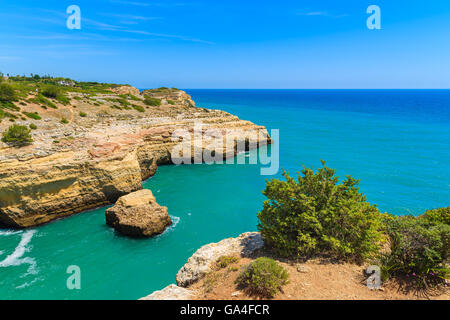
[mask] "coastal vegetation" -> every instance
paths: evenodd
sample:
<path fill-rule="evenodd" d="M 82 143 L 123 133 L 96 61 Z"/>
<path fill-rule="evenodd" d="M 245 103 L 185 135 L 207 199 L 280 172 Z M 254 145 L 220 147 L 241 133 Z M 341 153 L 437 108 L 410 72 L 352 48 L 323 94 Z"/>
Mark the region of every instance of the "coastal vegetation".
<path fill-rule="evenodd" d="M 236 263 L 239 259 L 237 257 L 229 256 L 221 256 L 218 260 L 217 258 L 216 264 L 218 269 L 222 269 L 227 267 L 232 264 Z"/>
<path fill-rule="evenodd" d="M 420 217 L 406 216 L 395 216 L 387 213 L 383 214 L 379 212 L 376 206 L 368 203 L 365 196 L 359 192 L 358 185 L 359 181 L 347 176 L 341 183 L 334 170 L 329 168 L 322 161 L 322 167 L 316 173 L 312 169 L 304 168 L 295 180 L 287 172 L 283 172 L 285 181 L 275 179 L 268 181 L 263 194 L 269 199 L 264 202 L 263 208 L 258 214 L 259 223 L 258 227 L 264 239 L 266 247 L 277 256 L 290 259 L 305 258 L 321 255 L 338 260 L 361 263 L 370 262 L 380 266 L 383 278 L 408 278 L 411 283 L 420 288 L 426 288 L 447 283 L 450 273 L 449 265 L 450 234 L 449 217 L 450 207 L 428 211 Z"/>
<path fill-rule="evenodd" d="M 151 106 L 160 106 L 161 104 L 161 100 L 156 98 L 151 98 L 153 97 L 146 96 L 144 102 L 146 105 Z"/>
<path fill-rule="evenodd" d="M 3 132 L 2 137 L 2 142 L 15 146 L 24 146 L 32 143 L 33 141 L 31 134 L 31 129 L 30 129 L 25 126 L 17 125 L 13 125 L 9 127 L 7 131 Z"/>
<path fill-rule="evenodd" d="M 284 257 L 310 256 L 325 252 L 335 257 L 349 261 L 361 261 L 374 256 L 380 247 L 382 238 L 381 226 L 382 216 L 376 207 L 367 202 L 365 196 L 360 193 L 358 187 L 359 181 L 349 176 L 341 183 L 336 175 L 336 171 L 325 166 L 323 161 L 323 167 L 315 173 L 312 169 L 304 168 L 297 179 L 291 178 L 287 172 L 283 172 L 286 182 L 275 179 L 268 181 L 263 194 L 269 199 L 264 202 L 262 211 L 258 213 L 259 227 L 267 245 L 277 254 Z"/>
<path fill-rule="evenodd" d="M 381 267 L 382 275 L 385 280 L 394 277 L 408 278 L 419 288 L 425 288 L 443 283 L 449 278 L 450 272 L 448 263 L 450 244 L 450 225 L 446 223 L 444 215 L 449 208 L 433 211 L 432 215 L 428 214 L 417 217 L 408 216 L 398 217 L 389 217 L 386 222 L 386 231 L 389 237 L 389 251 L 380 253 L 378 263 Z"/>
<path fill-rule="evenodd" d="M 239 275 L 236 280 L 236 284 L 246 289 L 251 294 L 269 298 L 272 298 L 282 287 L 288 283 L 288 272 L 273 259 L 265 257 L 262 257 L 257 259 L 244 268 L 244 269 Z"/>
<path fill-rule="evenodd" d="M 176 88 L 161 87 L 159 88 L 152 89 L 146 90 L 149 92 L 153 94 L 160 95 L 168 95 L 178 91 L 180 91 L 180 90 Z"/>

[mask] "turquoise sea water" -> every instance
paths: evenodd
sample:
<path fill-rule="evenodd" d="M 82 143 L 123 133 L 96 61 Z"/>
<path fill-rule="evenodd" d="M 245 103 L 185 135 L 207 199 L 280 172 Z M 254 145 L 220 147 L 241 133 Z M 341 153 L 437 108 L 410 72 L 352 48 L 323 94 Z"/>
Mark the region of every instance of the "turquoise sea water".
<path fill-rule="evenodd" d="M 256 215 L 264 198 L 261 194 L 267 177 L 261 176 L 259 165 L 194 165 L 190 166 L 165 166 L 160 168 L 155 176 L 142 184 L 153 191 L 159 203 L 168 207 L 175 224 L 162 235 L 149 240 L 135 240 L 122 237 L 105 225 L 104 208 L 81 214 L 40 227 L 24 231 L 0 230 L 0 299 L 137 299 L 174 282 L 176 273 L 190 255 L 202 245 L 256 229 Z M 371 202 L 379 205 L 380 210 L 399 214 L 422 214 L 426 209 L 450 205 L 450 91 L 375 91 L 219 90 L 187 90 L 200 107 L 223 109 L 242 118 L 280 131 L 280 165 L 293 174 L 304 165 L 318 167 L 322 158 L 342 176 L 349 174 L 361 179 L 361 189 Z M 66 268 L 75 264 L 81 268 L 81 290 L 68 291 Z"/>

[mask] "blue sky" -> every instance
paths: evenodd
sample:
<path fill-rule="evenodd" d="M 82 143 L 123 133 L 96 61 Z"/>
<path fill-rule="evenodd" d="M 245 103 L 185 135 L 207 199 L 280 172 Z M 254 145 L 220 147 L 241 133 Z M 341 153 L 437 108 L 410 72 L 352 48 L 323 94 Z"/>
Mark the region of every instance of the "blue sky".
<path fill-rule="evenodd" d="M 450 5 L 447 0 L 416 1 L 390 0 L 385 1 L 367 0 L 254 1 L 234 0 L 153 1 L 135 0 L 28 0 L 14 1 L 0 1 L 0 71 L 13 74 L 36 73 L 70 77 L 78 80 L 123 83 L 129 83 L 141 88 L 172 86 L 183 88 L 450 88 Z M 366 27 L 367 7 L 373 3 L 381 7 L 382 30 L 370 30 Z M 66 8 L 70 5 L 77 5 L 81 8 L 82 30 L 68 30 Z"/>

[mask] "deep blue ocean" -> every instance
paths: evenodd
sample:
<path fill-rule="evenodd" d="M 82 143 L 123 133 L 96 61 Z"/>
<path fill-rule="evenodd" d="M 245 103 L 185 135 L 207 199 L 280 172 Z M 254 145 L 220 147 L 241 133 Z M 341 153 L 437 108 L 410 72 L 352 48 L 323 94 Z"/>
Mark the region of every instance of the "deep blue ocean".
<path fill-rule="evenodd" d="M 208 165 L 161 166 L 153 178 L 143 183 L 144 187 L 152 190 L 160 204 L 167 206 L 175 224 L 162 235 L 148 240 L 135 240 L 120 236 L 105 224 L 104 207 L 27 231 L 0 230 L 0 299 L 138 299 L 175 282 L 176 272 L 200 246 L 249 231 L 256 231 L 257 220 L 256 215 L 262 204 L 266 176 L 260 176 L 260 165 Z M 350 175 L 361 180 L 360 190 L 367 195 L 368 201 L 378 205 L 381 211 L 401 215 L 409 214 L 418 215 L 429 209 L 450 205 L 450 91 L 346 90 L 187 90 L 200 107 L 221 109 L 271 129 L 280 129 L 280 166 L 294 175 L 303 165 L 318 168 L 321 158 L 341 176 Z M 82 290 L 67 290 L 67 266 L 76 265 L 81 268 Z"/>
<path fill-rule="evenodd" d="M 369 201 L 379 205 L 380 210 L 400 215 L 407 214 L 418 215 L 431 208 L 450 205 L 450 90 L 187 90 L 200 107 L 207 107 L 225 110 L 247 120 L 264 125 L 269 129 L 280 129 L 280 165 L 293 175 L 304 165 L 308 167 L 319 167 L 321 158 L 326 161 L 328 166 L 337 169 L 340 176 L 351 175 L 361 180 L 361 189 L 367 196 Z"/>

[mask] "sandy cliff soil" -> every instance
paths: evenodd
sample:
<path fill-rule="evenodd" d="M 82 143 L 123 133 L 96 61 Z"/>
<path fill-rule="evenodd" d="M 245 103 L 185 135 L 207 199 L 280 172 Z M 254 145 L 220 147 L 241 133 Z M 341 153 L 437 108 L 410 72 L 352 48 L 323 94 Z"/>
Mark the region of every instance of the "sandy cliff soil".
<path fill-rule="evenodd" d="M 68 94 L 69 104 L 64 105 L 55 100 L 56 108 L 46 108 L 32 102 L 33 94 L 19 104 L 22 112 L 38 112 L 42 120 L 35 120 L 23 118 L 16 120 L 16 124 L 28 125 L 33 122 L 38 128 L 32 131 L 34 144 L 20 148 L 12 147 L 0 142 L 0 225 L 10 227 L 30 227 L 46 223 L 52 220 L 115 202 L 119 197 L 142 188 L 141 182 L 155 174 L 158 165 L 172 163 L 172 150 L 181 140 L 172 139 L 173 132 L 178 129 L 187 129 L 192 135 L 195 122 L 201 121 L 205 130 L 209 128 L 235 130 L 239 139 L 249 140 L 245 136 L 245 132 L 260 129 L 265 132 L 264 137 L 259 139 L 261 145 L 271 141 L 264 128 L 222 111 L 197 108 L 189 95 L 180 90 L 172 89 L 167 92 L 148 91 L 141 93 L 136 88 L 128 87 L 113 88 L 115 92 L 90 95 L 74 92 Z M 233 156 L 236 152 L 236 144 L 229 148 L 208 144 L 204 137 L 200 140 L 193 138 L 192 148 L 202 151 L 208 149 L 224 156 Z M 150 96 L 161 100 L 161 106 L 150 106 L 143 102 L 145 96 Z M 5 131 L 12 123 L 4 119 L 0 124 L 0 132 Z M 127 99 L 122 96 L 127 94 L 135 95 Z"/>
<path fill-rule="evenodd" d="M 206 245 L 199 249 L 177 273 L 177 285 L 171 285 L 144 298 L 141 300 L 257 300 L 262 298 L 250 294 L 234 283 L 236 279 L 245 266 L 261 256 L 271 256 L 264 249 L 264 244 L 259 233 L 247 233 L 235 238 L 226 239 L 220 242 Z M 449 288 L 441 288 L 430 291 L 415 291 L 408 282 L 402 283 L 392 280 L 382 284 L 381 290 L 372 290 L 367 287 L 367 276 L 364 271 L 368 267 L 316 258 L 306 261 L 277 260 L 289 273 L 289 282 L 273 299 L 278 300 L 414 300 L 418 299 L 445 300 L 450 300 Z M 235 257 L 235 261 L 223 265 L 217 264 L 220 257 Z"/>

